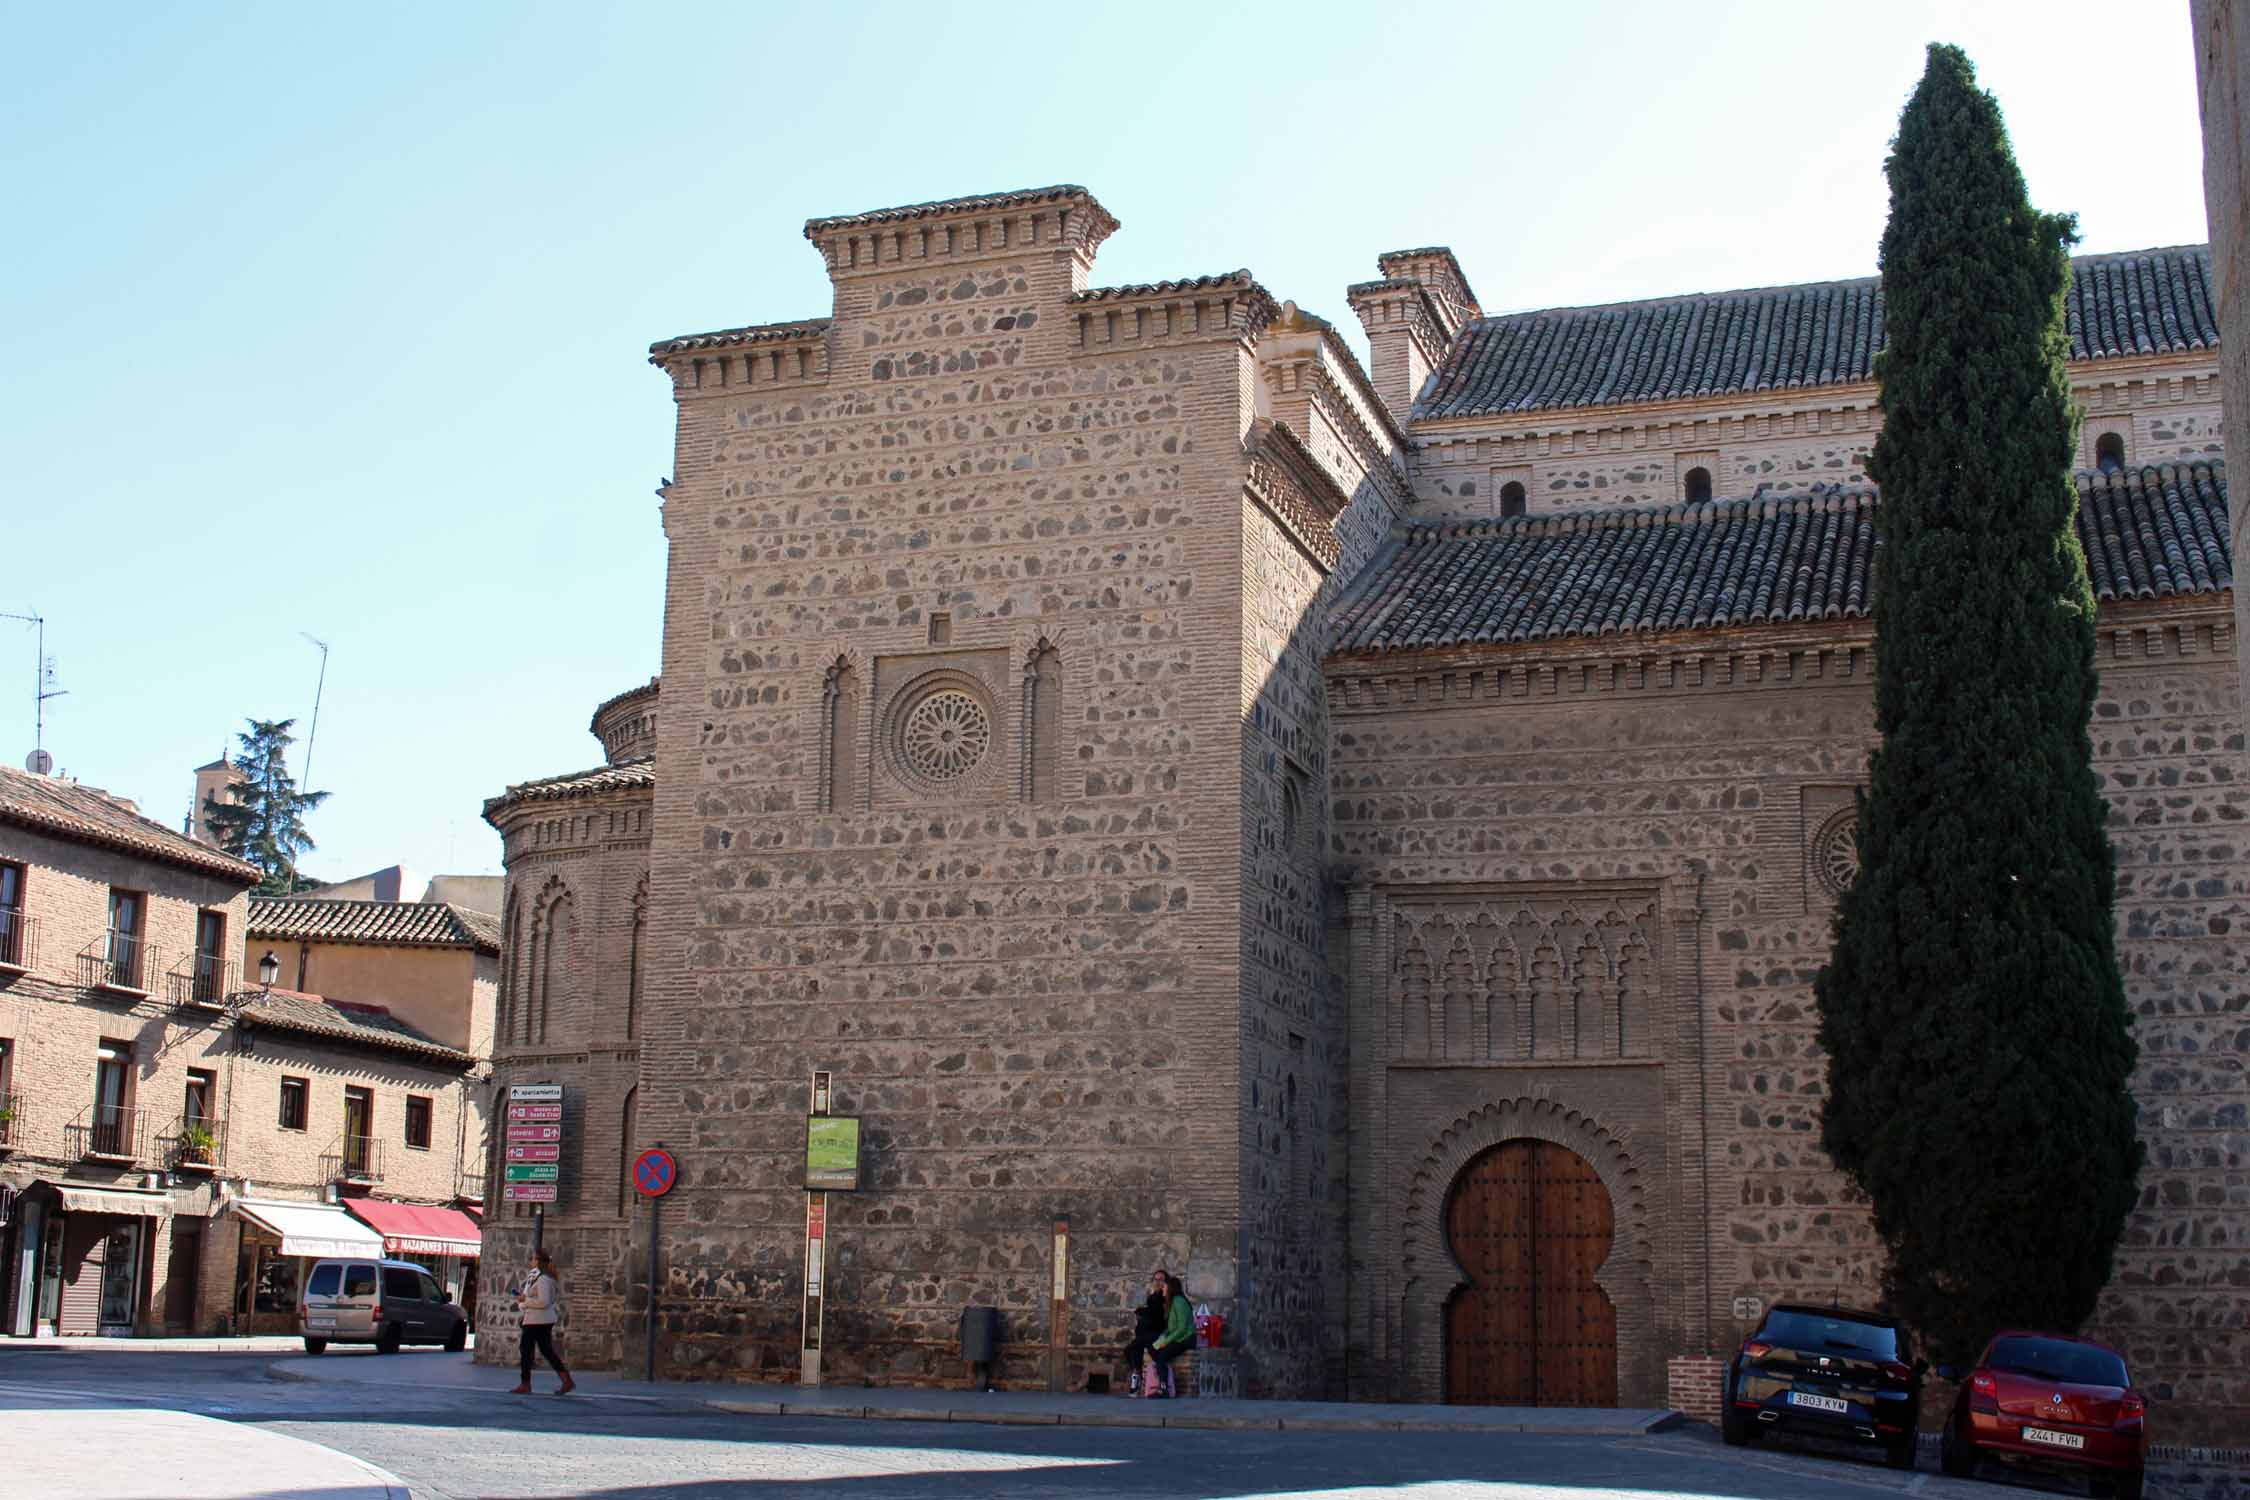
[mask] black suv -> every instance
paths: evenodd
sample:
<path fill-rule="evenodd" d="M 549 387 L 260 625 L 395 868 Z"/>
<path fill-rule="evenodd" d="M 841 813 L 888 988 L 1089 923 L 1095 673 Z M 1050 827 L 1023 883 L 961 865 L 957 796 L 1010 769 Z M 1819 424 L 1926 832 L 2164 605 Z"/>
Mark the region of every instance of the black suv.
<path fill-rule="evenodd" d="M 1909 1470 L 1914 1466 L 1921 1387 L 1928 1362 L 1912 1358 L 1905 1329 L 1889 1316 L 1834 1307 L 1782 1304 L 1770 1309 L 1758 1331 L 1746 1341 L 1730 1364 L 1722 1412 L 1722 1435 L 1730 1446 L 1755 1441 L 1770 1427 L 1881 1444 L 1890 1467 Z"/>

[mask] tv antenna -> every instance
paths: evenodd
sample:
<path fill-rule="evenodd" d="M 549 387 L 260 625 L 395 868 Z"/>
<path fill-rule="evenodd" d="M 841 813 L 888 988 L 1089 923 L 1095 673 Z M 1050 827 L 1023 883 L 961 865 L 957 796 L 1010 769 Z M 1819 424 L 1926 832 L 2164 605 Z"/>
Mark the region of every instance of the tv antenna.
<path fill-rule="evenodd" d="M 331 646 L 306 632 L 299 632 L 303 637 L 318 648 L 321 656 L 320 670 L 316 684 L 316 694 L 311 723 L 307 736 L 302 787 L 308 791 L 312 789 L 311 773 L 321 701 L 324 690 L 325 671 Z"/>
<path fill-rule="evenodd" d="M 0 618 L 17 620 L 33 624 L 36 630 L 34 699 L 35 713 L 35 747 L 26 761 L 26 768 L 39 776 L 48 774 L 52 767 L 52 759 L 44 749 L 43 742 L 44 703 L 51 699 L 67 695 L 67 690 L 56 688 L 54 662 L 44 653 L 44 619 L 38 614 L 0 613 Z"/>

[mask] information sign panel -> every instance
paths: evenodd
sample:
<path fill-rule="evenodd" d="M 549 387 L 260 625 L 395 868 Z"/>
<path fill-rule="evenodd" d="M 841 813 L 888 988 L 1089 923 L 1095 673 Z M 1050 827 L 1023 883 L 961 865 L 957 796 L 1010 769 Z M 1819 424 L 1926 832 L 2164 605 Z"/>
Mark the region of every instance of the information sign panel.
<path fill-rule="evenodd" d="M 545 1203 L 559 1202 L 560 1148 L 564 1127 L 565 1087 L 557 1083 L 511 1084 L 507 1090 L 504 1127 L 503 1201 Z"/>
<path fill-rule="evenodd" d="M 814 1190 L 855 1190 L 858 1184 L 859 1154 L 859 1120 L 854 1117 L 815 1116 L 808 1119 L 805 1187 Z"/>

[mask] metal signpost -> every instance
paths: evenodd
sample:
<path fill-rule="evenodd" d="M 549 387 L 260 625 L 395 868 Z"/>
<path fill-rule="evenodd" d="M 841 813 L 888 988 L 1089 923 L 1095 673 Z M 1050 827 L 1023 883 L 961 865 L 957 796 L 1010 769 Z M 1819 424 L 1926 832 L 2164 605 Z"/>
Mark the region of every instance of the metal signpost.
<path fill-rule="evenodd" d="M 678 1169 L 675 1160 L 660 1141 L 655 1147 L 643 1152 L 633 1164 L 632 1173 L 635 1190 L 649 1206 L 649 1217 L 645 1306 L 644 1379 L 654 1383 L 657 1316 L 657 1270 L 661 1199 L 677 1183 Z"/>
<path fill-rule="evenodd" d="M 821 1384 L 821 1354 L 825 1273 L 828 1256 L 827 1198 L 829 1190 L 855 1190 L 858 1184 L 859 1122 L 853 1118 L 833 1116 L 832 1074 L 824 1070 L 813 1072 L 808 1117 L 805 1185 L 807 1190 L 805 1271 L 800 1384 L 817 1387 Z"/>
<path fill-rule="evenodd" d="M 558 1201 L 561 1145 L 564 1119 L 564 1087 L 558 1084 L 521 1084 L 509 1086 L 504 1132 L 503 1201 L 533 1204 L 533 1252 L 543 1247 L 545 1205 Z"/>
<path fill-rule="evenodd" d="M 1068 1318 L 1067 1295 L 1069 1258 L 1069 1217 L 1060 1215 L 1053 1220 L 1053 1237 L 1050 1333 L 1050 1363 L 1048 1387 L 1052 1393 L 1066 1390 L 1067 1370 L 1067 1328 Z"/>

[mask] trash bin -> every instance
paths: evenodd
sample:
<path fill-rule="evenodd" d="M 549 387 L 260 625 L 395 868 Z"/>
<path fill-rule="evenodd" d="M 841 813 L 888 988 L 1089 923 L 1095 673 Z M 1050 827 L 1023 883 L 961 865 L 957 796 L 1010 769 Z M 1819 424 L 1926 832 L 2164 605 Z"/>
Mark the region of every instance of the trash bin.
<path fill-rule="evenodd" d="M 959 1331 L 962 1358 L 969 1363 L 988 1363 L 996 1359 L 1000 1333 L 998 1308 L 973 1306 L 964 1307 L 960 1320 Z"/>
<path fill-rule="evenodd" d="M 960 1357 L 970 1366 L 971 1386 L 987 1390 L 991 1389 L 991 1366 L 997 1359 L 997 1350 L 1000 1339 L 1000 1316 L 997 1308 L 973 1306 L 963 1308 L 959 1324 Z"/>

